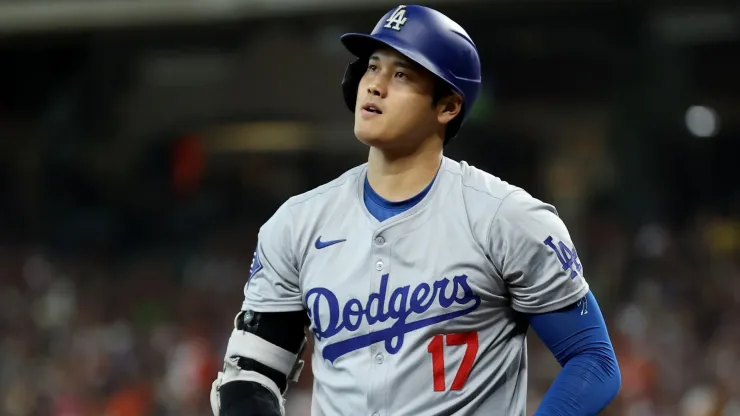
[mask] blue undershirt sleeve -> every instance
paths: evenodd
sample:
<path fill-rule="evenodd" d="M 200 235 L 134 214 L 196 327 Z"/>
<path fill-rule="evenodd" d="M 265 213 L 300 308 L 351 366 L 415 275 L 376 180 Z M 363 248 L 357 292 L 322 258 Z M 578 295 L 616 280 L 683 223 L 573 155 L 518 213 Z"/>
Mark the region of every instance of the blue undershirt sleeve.
<path fill-rule="evenodd" d="M 529 323 L 563 368 L 547 392 L 534 416 L 580 416 L 595 415 L 602 411 L 616 396 L 621 386 L 621 377 L 615 353 L 607 331 L 605 321 L 593 294 L 589 291 L 586 296 L 575 305 L 553 312 L 538 314 L 527 314 Z"/>

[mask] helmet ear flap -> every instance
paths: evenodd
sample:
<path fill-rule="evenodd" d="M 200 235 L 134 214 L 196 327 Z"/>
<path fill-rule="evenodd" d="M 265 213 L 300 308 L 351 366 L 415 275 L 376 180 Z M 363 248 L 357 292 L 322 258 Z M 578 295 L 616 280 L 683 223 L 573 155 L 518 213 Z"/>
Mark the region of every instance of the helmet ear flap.
<path fill-rule="evenodd" d="M 367 59 L 359 59 L 349 64 L 346 69 L 342 82 L 342 90 L 345 103 L 352 113 L 355 111 L 357 98 L 357 94 L 360 81 L 366 70 L 367 66 Z"/>

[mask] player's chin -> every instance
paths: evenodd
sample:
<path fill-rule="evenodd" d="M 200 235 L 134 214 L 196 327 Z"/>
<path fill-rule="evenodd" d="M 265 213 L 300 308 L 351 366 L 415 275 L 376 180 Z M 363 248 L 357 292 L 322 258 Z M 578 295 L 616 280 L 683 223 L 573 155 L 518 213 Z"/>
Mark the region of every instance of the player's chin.
<path fill-rule="evenodd" d="M 381 126 L 372 125 L 372 123 L 356 122 L 355 125 L 354 132 L 357 139 L 361 142 L 369 146 L 376 147 L 382 146 L 383 143 L 387 142 L 387 134 L 384 134 L 384 129 L 378 128 Z"/>

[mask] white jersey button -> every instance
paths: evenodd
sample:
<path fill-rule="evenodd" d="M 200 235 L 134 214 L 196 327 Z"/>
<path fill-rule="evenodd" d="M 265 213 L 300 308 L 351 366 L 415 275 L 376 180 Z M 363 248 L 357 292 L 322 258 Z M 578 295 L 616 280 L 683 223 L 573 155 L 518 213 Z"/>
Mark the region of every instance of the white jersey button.
<path fill-rule="evenodd" d="M 378 353 L 375 357 L 375 361 L 379 364 L 382 364 L 384 360 L 384 357 L 382 353 Z"/>
<path fill-rule="evenodd" d="M 376 236 L 375 243 L 378 245 L 382 245 L 386 242 L 385 241 L 384 237 L 380 236 L 378 236 L 377 238 Z"/>
<path fill-rule="evenodd" d="M 382 261 L 378 261 L 376 264 L 376 270 L 380 271 L 383 270 L 384 264 Z"/>

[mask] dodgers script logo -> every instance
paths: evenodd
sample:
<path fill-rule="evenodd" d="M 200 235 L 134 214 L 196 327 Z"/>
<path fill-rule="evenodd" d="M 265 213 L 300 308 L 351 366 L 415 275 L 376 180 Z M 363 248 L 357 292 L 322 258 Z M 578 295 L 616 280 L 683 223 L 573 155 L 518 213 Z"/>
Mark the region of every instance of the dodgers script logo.
<path fill-rule="evenodd" d="M 333 363 L 338 357 L 384 340 L 385 350 L 391 354 L 397 353 L 403 345 L 404 335 L 410 332 L 471 313 L 481 304 L 481 298 L 475 295 L 468 284 L 466 275 L 455 276 L 452 280 L 445 278 L 429 284 L 424 282 L 413 288 L 407 285 L 397 288 L 388 296 L 388 274 L 384 274 L 381 279 L 380 288 L 377 293 L 371 293 L 365 303 L 358 299 L 352 298 L 342 306 L 333 292 L 326 288 L 318 287 L 309 290 L 305 296 L 309 316 L 313 321 L 312 331 L 318 340 L 331 338 L 344 331 L 353 332 L 359 329 L 365 321 L 371 327 L 378 322 L 383 323 L 391 319 L 396 320 L 391 327 L 326 345 L 323 350 L 323 357 Z M 429 310 L 436 302 L 443 310 L 457 309 L 434 316 L 416 320 L 410 319 L 413 315 L 419 315 Z M 328 309 L 328 322 L 323 322 L 321 312 Z M 466 307 L 462 309 L 452 308 L 455 304 Z"/>

